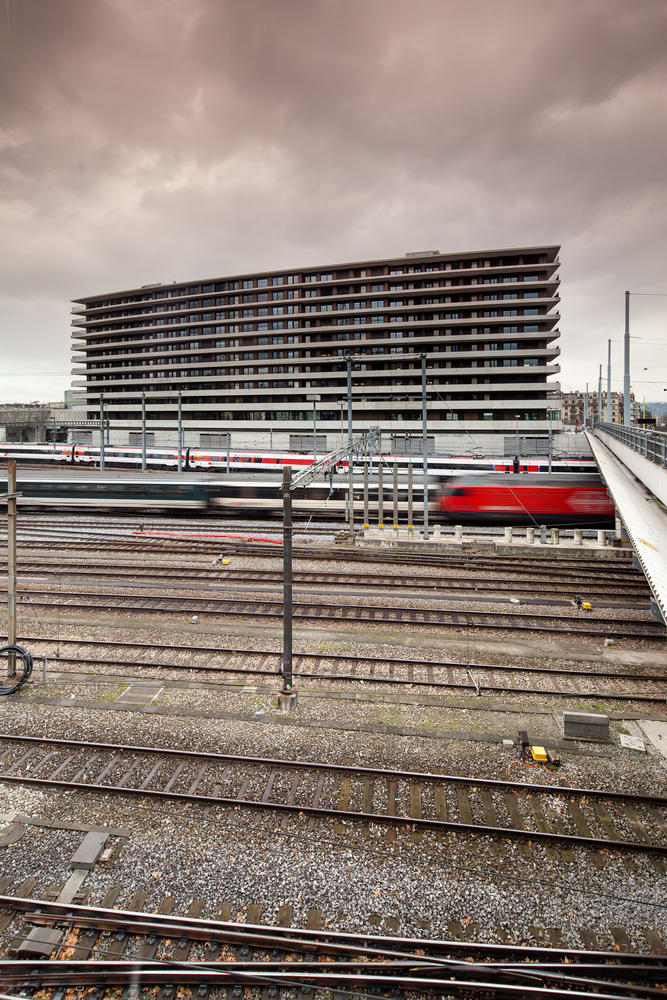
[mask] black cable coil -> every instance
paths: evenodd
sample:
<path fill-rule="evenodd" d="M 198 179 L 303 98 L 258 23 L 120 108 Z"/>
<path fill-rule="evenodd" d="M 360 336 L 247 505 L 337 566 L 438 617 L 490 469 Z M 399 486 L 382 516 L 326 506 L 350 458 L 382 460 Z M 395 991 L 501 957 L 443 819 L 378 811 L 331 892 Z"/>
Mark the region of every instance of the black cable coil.
<path fill-rule="evenodd" d="M 0 648 L 0 655 L 7 653 L 13 653 L 21 659 L 24 665 L 22 674 L 14 684 L 10 684 L 0 685 L 0 696 L 7 695 L 17 692 L 30 678 L 33 668 L 33 658 L 29 651 L 19 645 L 13 644 Z"/>

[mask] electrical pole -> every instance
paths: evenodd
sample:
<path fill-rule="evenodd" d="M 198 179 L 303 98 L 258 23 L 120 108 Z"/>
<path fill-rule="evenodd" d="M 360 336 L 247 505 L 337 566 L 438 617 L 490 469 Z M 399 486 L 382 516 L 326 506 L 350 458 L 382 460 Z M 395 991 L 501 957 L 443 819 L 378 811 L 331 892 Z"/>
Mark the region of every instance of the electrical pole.
<path fill-rule="evenodd" d="M 586 388 L 584 398 L 584 430 L 587 428 L 589 420 L 589 398 L 588 383 L 586 383 Z"/>
<path fill-rule="evenodd" d="M 608 354 L 607 377 L 607 389 L 606 412 L 606 422 L 611 424 L 611 350 L 612 342 L 610 338 L 608 341 Z"/>
<path fill-rule="evenodd" d="M 146 396 L 144 391 L 142 394 L 142 431 L 141 436 L 142 458 L 142 465 L 141 463 L 142 472 L 145 472 L 147 463 L 146 454 Z"/>
<path fill-rule="evenodd" d="M 625 294 L 625 323 L 624 346 L 624 371 L 623 394 L 623 422 L 625 426 L 630 426 L 631 422 L 630 393 L 630 293 L 626 289 Z"/>
<path fill-rule="evenodd" d="M 602 373 L 603 367 L 601 363 L 599 366 L 598 393 L 598 423 L 602 423 L 602 417 L 603 413 L 602 404 Z"/>
<path fill-rule="evenodd" d="M 426 385 L 426 354 L 422 352 L 421 357 L 422 387 L 422 438 L 423 472 L 424 515 L 424 522 L 423 535 L 424 541 L 428 540 L 429 534 L 428 511 L 428 465 L 427 442 L 427 408 Z"/>
<path fill-rule="evenodd" d="M 348 445 L 349 449 L 348 458 L 348 505 L 349 527 L 350 532 L 354 533 L 354 513 L 353 490 L 353 464 L 352 445 L 353 441 L 352 426 L 352 387 L 351 372 L 352 360 L 351 355 L 346 355 L 347 371 L 347 402 L 348 424 Z"/>
<path fill-rule="evenodd" d="M 16 642 L 16 505 L 16 459 L 8 459 L 8 564 L 8 644 L 13 646 Z M 15 653 L 11 652 L 8 655 L 8 676 L 12 677 L 16 676 L 16 664 Z"/>
<path fill-rule="evenodd" d="M 292 670 L 292 523 L 291 466 L 284 466 L 283 471 L 282 493 L 283 499 L 283 658 L 283 685 L 282 694 L 288 696 L 292 694 L 293 683 Z"/>
<path fill-rule="evenodd" d="M 178 397 L 178 473 L 182 472 L 182 468 L 183 464 L 182 459 L 182 435 L 183 431 L 182 424 L 182 395 L 179 390 Z"/>
<path fill-rule="evenodd" d="M 105 471 L 105 425 L 104 402 L 103 394 L 100 394 L 100 471 Z"/>

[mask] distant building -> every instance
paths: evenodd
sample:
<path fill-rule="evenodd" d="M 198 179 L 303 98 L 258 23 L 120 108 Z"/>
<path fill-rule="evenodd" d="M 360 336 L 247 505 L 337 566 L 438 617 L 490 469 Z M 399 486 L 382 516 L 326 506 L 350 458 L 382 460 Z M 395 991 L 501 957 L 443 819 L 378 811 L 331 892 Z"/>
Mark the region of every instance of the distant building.
<path fill-rule="evenodd" d="M 235 446 L 311 447 L 316 431 L 318 448 L 332 449 L 347 435 L 347 355 L 352 355 L 352 409 L 354 432 L 377 426 L 398 450 L 421 445 L 421 355 L 426 354 L 429 445 L 437 451 L 447 451 L 457 438 L 469 448 L 504 450 L 505 440 L 516 433 L 546 438 L 547 430 L 560 431 L 560 412 L 547 397 L 561 387 L 547 379 L 558 373 L 558 245 L 446 254 L 430 250 L 392 258 L 153 285 L 75 299 L 73 310 L 74 384 L 86 391 L 88 420 L 98 420 L 102 395 L 114 443 L 135 442 L 145 393 L 150 442 L 173 445 L 180 392 L 186 445 L 224 446 L 231 434 Z"/>
<path fill-rule="evenodd" d="M 562 420 L 564 427 L 583 428 L 584 422 L 584 403 L 585 393 L 580 391 L 561 393 Z M 623 393 L 617 392 L 611 392 L 611 422 L 623 424 L 624 412 Z M 598 392 L 588 392 L 589 424 L 598 420 Z M 630 409 L 631 423 L 636 424 L 640 415 L 641 405 L 636 401 L 633 392 L 630 396 Z M 602 397 L 602 419 L 607 420 L 607 393 L 603 390 Z"/>

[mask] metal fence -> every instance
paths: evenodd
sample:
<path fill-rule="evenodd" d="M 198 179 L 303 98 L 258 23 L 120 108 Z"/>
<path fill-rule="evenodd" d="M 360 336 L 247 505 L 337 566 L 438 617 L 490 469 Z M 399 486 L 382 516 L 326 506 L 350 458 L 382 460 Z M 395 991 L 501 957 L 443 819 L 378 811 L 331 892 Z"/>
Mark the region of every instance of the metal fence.
<path fill-rule="evenodd" d="M 603 431 L 663 468 L 666 466 L 667 450 L 667 434 L 664 432 L 648 431 L 622 425 L 606 423 L 595 423 L 593 429 Z"/>

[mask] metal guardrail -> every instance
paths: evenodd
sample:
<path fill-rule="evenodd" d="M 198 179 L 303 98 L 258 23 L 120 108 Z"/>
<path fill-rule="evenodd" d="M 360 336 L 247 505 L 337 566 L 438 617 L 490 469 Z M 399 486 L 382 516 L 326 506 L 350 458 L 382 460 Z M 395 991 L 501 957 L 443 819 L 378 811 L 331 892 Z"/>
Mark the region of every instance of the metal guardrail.
<path fill-rule="evenodd" d="M 606 423 L 594 423 L 594 431 L 602 431 L 610 435 L 651 461 L 664 468 L 667 464 L 667 432 L 648 431 L 622 425 Z"/>

